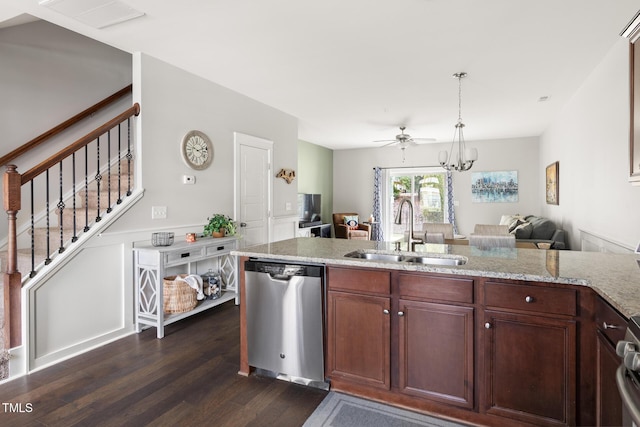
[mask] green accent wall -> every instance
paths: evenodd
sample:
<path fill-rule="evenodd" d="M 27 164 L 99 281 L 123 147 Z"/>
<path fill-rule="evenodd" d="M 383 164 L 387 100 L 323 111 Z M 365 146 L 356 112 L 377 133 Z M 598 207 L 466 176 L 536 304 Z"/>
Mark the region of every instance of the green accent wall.
<path fill-rule="evenodd" d="M 333 150 L 318 145 L 303 141 L 298 141 L 298 170 L 295 177 L 298 181 L 298 193 L 321 194 L 322 201 L 321 216 L 323 223 L 332 223 L 333 199 Z"/>

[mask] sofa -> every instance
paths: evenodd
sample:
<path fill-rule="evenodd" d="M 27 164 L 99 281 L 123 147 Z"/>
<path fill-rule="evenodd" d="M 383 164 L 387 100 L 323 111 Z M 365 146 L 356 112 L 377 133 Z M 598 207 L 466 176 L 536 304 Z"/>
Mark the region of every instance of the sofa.
<path fill-rule="evenodd" d="M 566 249 L 564 230 L 558 228 L 550 219 L 533 215 L 524 216 L 522 215 L 503 215 L 500 221 L 500 225 L 507 225 L 509 233 L 514 234 L 517 242 L 530 242 L 535 244 L 542 243 L 546 243 L 550 244 L 550 249 Z"/>

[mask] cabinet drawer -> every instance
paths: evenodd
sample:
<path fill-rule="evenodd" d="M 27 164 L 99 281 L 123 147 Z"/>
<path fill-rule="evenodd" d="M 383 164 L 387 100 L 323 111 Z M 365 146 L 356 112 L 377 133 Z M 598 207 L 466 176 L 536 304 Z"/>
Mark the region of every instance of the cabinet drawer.
<path fill-rule="evenodd" d="M 487 306 L 552 314 L 559 314 L 575 316 L 577 312 L 577 298 L 576 291 L 572 289 L 566 289 L 543 287 L 539 286 L 510 284 L 487 282 L 485 285 L 485 305 Z"/>
<path fill-rule="evenodd" d="M 598 296 L 596 306 L 596 324 L 598 329 L 602 331 L 603 335 L 615 346 L 617 342 L 624 338 L 627 323 L 626 319 L 605 301 L 600 297 Z"/>
<path fill-rule="evenodd" d="M 235 248 L 235 244 L 231 243 L 227 243 L 229 244 L 211 245 L 206 247 L 205 250 L 205 255 L 208 256 L 217 256 L 225 254 L 223 253 L 228 253 L 233 249 Z"/>
<path fill-rule="evenodd" d="M 196 260 L 203 257 L 204 252 L 204 248 L 202 247 L 200 248 L 186 248 L 182 251 L 176 251 L 165 253 L 165 264 L 169 264 L 177 262 L 182 262 L 186 263 L 192 260 Z"/>
<path fill-rule="evenodd" d="M 473 303 L 473 279 L 462 279 L 415 274 L 400 274 L 398 279 L 399 293 L 401 298 L 406 297 L 415 297 L 425 299 L 466 303 Z"/>
<path fill-rule="evenodd" d="M 386 271 L 373 270 L 369 269 L 355 269 L 327 267 L 327 277 L 329 289 L 334 290 L 343 290 L 368 293 L 386 294 L 390 294 L 390 273 Z"/>

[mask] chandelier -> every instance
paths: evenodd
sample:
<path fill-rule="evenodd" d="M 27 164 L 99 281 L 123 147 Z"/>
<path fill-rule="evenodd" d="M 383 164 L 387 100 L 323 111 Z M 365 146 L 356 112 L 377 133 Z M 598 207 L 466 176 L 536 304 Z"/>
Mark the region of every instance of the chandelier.
<path fill-rule="evenodd" d="M 453 77 L 458 78 L 459 88 L 458 94 L 459 104 L 459 111 L 458 120 L 455 126 L 455 130 L 453 140 L 452 140 L 450 152 L 444 151 L 440 151 L 439 156 L 439 162 L 442 167 L 447 170 L 465 171 L 470 169 L 478 158 L 477 149 L 473 148 L 466 148 L 463 133 L 464 124 L 461 118 L 461 84 L 462 78 L 466 77 L 468 73 L 462 72 L 453 74 Z M 452 158 L 456 143 L 457 138 L 457 161 L 452 162 Z"/>

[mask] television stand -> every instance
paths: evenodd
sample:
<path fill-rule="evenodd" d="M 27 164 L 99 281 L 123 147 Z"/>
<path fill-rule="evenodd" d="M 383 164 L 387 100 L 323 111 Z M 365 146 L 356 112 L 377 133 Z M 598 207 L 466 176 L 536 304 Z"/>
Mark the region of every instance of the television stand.
<path fill-rule="evenodd" d="M 310 226 L 304 225 L 306 226 L 299 226 L 297 235 L 300 237 L 314 237 L 331 238 L 331 224 L 324 224 L 320 223 L 319 225 Z"/>

